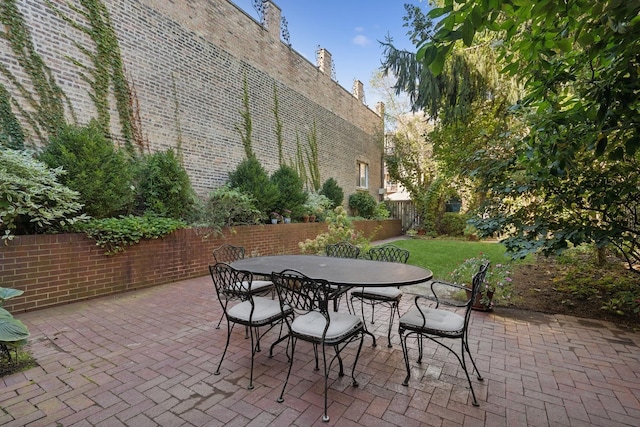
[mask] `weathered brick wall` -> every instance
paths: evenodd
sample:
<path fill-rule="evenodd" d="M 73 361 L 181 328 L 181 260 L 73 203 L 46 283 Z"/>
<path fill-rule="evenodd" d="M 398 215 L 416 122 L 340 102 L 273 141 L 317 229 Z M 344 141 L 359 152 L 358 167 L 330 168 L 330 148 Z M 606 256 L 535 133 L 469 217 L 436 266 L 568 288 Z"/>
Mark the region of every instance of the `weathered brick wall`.
<path fill-rule="evenodd" d="M 147 136 L 152 151 L 175 147 L 181 138 L 186 168 L 197 191 L 203 195 L 224 183 L 229 174 L 246 156 L 236 127 L 241 121 L 243 78 L 247 79 L 253 130 L 253 150 L 270 173 L 279 166 L 274 113 L 274 87 L 277 92 L 280 117 L 283 124 L 283 150 L 286 163 L 294 159 L 298 140 L 304 149 L 315 123 L 319 152 L 319 165 L 322 181 L 333 176 L 348 196 L 356 190 L 357 161 L 368 162 L 370 169 L 370 193 L 376 196 L 380 186 L 382 118 L 294 50 L 295 34 L 291 38 L 293 49 L 227 0 L 193 0 L 187 1 L 147 0 L 103 0 L 109 11 L 117 34 L 126 71 L 134 84 L 139 104 L 143 133 Z M 69 98 L 80 123 L 85 123 L 96 114 L 86 85 L 80 77 L 80 69 L 68 60 L 69 56 L 89 66 L 89 61 L 73 43 L 93 49 L 91 41 L 50 11 L 41 0 L 18 0 L 18 5 L 30 29 L 36 48 Z M 15 60 L 7 42 L 0 39 L 0 60 L 29 87 L 25 74 Z M 6 76 L 0 75 L 0 80 L 20 102 L 25 102 Z M 81 21 L 63 0 L 53 0 L 57 8 Z M 119 129 L 114 108 L 112 119 L 114 132 Z M 72 4 L 79 5 L 79 0 L 71 0 Z M 332 46 L 322 46 L 330 51 Z"/>
<path fill-rule="evenodd" d="M 146 240 L 127 248 L 126 252 L 110 256 L 105 255 L 103 250 L 82 234 L 17 236 L 9 245 L 0 247 L 0 286 L 24 290 L 24 295 L 6 301 L 4 308 L 13 313 L 38 309 L 95 297 L 109 295 L 208 274 L 207 266 L 212 263 L 212 250 L 224 243 L 245 246 L 247 258 L 251 256 L 300 253 L 298 243 L 326 231 L 326 223 L 296 223 L 292 224 L 236 227 L 233 233 L 226 232 L 224 236 L 205 239 L 192 229 L 183 229 L 161 239 Z M 401 235 L 401 224 L 399 220 L 359 221 L 353 224 L 367 237 L 372 237 L 377 240 Z"/>

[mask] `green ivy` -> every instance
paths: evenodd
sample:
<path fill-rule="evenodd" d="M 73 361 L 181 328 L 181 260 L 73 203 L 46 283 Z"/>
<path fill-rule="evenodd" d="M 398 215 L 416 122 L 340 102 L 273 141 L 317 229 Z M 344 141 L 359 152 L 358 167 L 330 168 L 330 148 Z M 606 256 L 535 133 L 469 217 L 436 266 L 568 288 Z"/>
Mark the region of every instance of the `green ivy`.
<path fill-rule="evenodd" d="M 23 149 L 25 136 L 23 131 L 16 117 L 13 113 L 11 107 L 11 96 L 3 85 L 0 84 L 0 145 L 3 146 L 14 149 Z"/>
<path fill-rule="evenodd" d="M 56 84 L 51 71 L 36 51 L 31 39 L 30 32 L 17 6 L 16 0 L 7 0 L 0 3 L 0 23 L 4 27 L 4 31 L 0 31 L 0 38 L 5 39 L 8 43 L 18 62 L 29 78 L 35 93 L 31 93 L 9 70 L 6 66 L 0 63 L 0 71 L 17 89 L 30 107 L 29 111 L 19 107 L 20 112 L 40 139 L 44 139 L 44 133 L 54 134 L 65 124 L 64 109 L 65 101 L 71 113 L 75 118 L 71 104 L 60 87 Z M 4 110 L 0 119 L 3 124 L 12 119 Z"/>
<path fill-rule="evenodd" d="M 110 218 L 91 220 L 86 223 L 80 224 L 73 228 L 77 231 L 83 232 L 90 238 L 96 240 L 98 246 L 104 248 L 107 255 L 112 255 L 120 252 L 124 252 L 126 247 L 137 243 L 143 239 L 158 239 L 179 229 L 186 228 L 187 224 L 184 221 L 147 215 L 141 217 L 130 215 L 117 218 Z"/>
<path fill-rule="evenodd" d="M 117 37 L 113 28 L 108 10 L 101 0 L 81 0 L 82 8 L 71 5 L 68 5 L 73 11 L 87 19 L 89 25 L 87 26 L 75 21 L 60 11 L 51 1 L 47 0 L 47 4 L 62 19 L 77 30 L 86 34 L 95 44 L 95 53 L 91 51 L 77 42 L 73 42 L 78 49 L 89 57 L 93 64 L 93 68 L 89 69 L 76 59 L 68 58 L 78 67 L 87 70 L 89 75 L 82 73 L 82 77 L 92 88 L 94 92 L 90 95 L 96 107 L 98 115 L 97 119 L 106 135 L 110 133 L 110 123 L 109 88 L 113 83 L 113 92 L 120 121 L 122 137 L 124 138 L 127 151 L 133 156 L 134 127 L 135 119 L 131 99 L 132 93 L 125 75 Z"/>
<path fill-rule="evenodd" d="M 236 124 L 235 127 L 236 131 L 240 134 L 247 158 L 255 157 L 252 147 L 252 122 L 249 101 L 249 92 L 246 74 L 243 78 L 243 97 L 242 99 L 243 109 L 240 113 L 242 120 L 242 124 Z"/>
<path fill-rule="evenodd" d="M 279 164 L 283 165 L 284 160 L 283 155 L 283 125 L 279 113 L 279 102 L 276 85 L 274 84 L 273 88 L 274 98 L 274 106 L 273 111 L 275 119 L 276 127 L 275 131 L 277 140 L 278 148 L 278 154 Z"/>
<path fill-rule="evenodd" d="M 311 132 L 307 137 L 309 150 L 305 150 L 309 169 L 309 175 L 310 187 L 316 192 L 320 190 L 321 182 L 318 160 L 318 148 L 316 124 L 314 120 L 312 127 Z"/>

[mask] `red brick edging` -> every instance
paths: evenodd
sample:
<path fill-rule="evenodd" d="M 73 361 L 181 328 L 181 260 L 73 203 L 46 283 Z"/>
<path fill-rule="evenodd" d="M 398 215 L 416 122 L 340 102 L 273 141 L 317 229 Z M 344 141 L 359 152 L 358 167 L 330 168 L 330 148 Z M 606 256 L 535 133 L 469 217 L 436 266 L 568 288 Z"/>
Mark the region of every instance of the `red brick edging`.
<path fill-rule="evenodd" d="M 225 231 L 224 236 L 203 238 L 203 232 L 192 229 L 180 230 L 160 239 L 146 240 L 127 248 L 126 252 L 110 256 L 104 255 L 104 250 L 82 234 L 69 234 L 18 236 L 6 246 L 0 248 L 0 286 L 24 290 L 24 295 L 5 301 L 4 308 L 13 313 L 33 310 L 51 306 L 163 284 L 208 274 L 207 266 L 212 262 L 211 251 L 223 243 L 245 246 L 247 256 L 269 255 L 287 253 L 299 253 L 298 243 L 326 231 L 326 224 L 320 223 L 309 224 L 296 223 L 237 227 Z M 354 225 L 369 238 L 376 228 L 381 227 L 373 237 L 377 240 L 401 235 L 401 224 L 399 220 L 359 221 Z"/>

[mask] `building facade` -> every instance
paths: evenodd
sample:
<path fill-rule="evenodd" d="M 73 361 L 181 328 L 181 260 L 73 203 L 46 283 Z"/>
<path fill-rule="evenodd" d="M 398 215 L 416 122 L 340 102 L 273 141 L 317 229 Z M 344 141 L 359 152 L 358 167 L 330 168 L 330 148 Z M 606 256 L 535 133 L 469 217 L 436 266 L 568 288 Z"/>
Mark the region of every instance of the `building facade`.
<path fill-rule="evenodd" d="M 238 128 L 242 129 L 243 96 L 246 88 L 252 124 L 252 149 L 269 173 L 276 170 L 280 163 L 275 109 L 282 125 L 281 142 L 284 163 L 295 164 L 297 152 L 307 152 L 310 138 L 317 140 L 317 163 L 322 182 L 332 176 L 344 190 L 346 198 L 355 191 L 368 191 L 378 199 L 383 183 L 382 155 L 383 147 L 382 105 L 374 111 L 363 103 L 362 85 L 355 84 L 352 94 L 332 79 L 330 46 L 319 50 L 318 64 L 312 64 L 295 50 L 281 34 L 281 11 L 273 2 L 264 2 L 264 19 L 257 21 L 228 0 L 97 0 L 83 4 L 78 0 L 53 0 L 50 4 L 33 0 L 8 0 L 15 3 L 28 29 L 34 48 L 69 101 L 68 120 L 84 124 L 97 115 L 87 78 L 93 65 L 87 52 L 95 51 L 95 42 L 71 22 L 87 26 L 87 3 L 99 3 L 105 7 L 116 35 L 127 79 L 134 91 L 141 132 L 152 151 L 179 147 L 193 186 L 201 196 L 224 184 L 229 174 L 245 157 L 245 151 Z M 0 81 L 12 98 L 13 103 L 28 111 L 32 107 L 17 84 L 29 91 L 33 83 L 7 40 L 0 37 L 0 62 L 12 77 L 0 72 Z M 115 103 L 111 102 L 112 131 L 116 140 L 119 130 Z"/>

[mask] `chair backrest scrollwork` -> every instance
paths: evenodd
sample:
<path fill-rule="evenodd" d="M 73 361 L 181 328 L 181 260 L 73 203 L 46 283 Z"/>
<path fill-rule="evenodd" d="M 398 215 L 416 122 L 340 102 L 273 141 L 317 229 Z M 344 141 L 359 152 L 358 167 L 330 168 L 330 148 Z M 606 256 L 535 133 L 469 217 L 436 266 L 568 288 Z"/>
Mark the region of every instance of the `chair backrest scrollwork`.
<path fill-rule="evenodd" d="M 402 263 L 406 263 L 410 255 L 409 251 L 390 244 L 387 244 L 382 246 L 371 248 L 368 253 L 370 259 L 380 261 Z"/>
<path fill-rule="evenodd" d="M 360 253 L 360 248 L 346 241 L 342 241 L 337 243 L 333 244 L 326 245 L 325 249 L 326 255 L 331 257 L 346 258 L 351 258 L 355 259 L 359 257 Z"/>
<path fill-rule="evenodd" d="M 224 244 L 219 247 L 213 250 L 213 257 L 216 263 L 231 263 L 240 259 L 243 259 L 245 254 L 245 249 L 244 247 L 229 245 L 231 244 Z"/>

